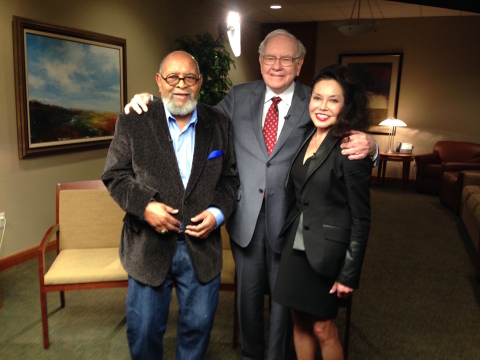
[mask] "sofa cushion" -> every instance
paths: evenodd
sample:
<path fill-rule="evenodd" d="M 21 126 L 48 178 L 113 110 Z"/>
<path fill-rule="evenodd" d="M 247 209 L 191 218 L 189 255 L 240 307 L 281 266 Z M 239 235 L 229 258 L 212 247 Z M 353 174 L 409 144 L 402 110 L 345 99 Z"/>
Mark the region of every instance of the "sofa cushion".
<path fill-rule="evenodd" d="M 469 211 L 473 213 L 474 213 L 480 204 L 480 193 L 474 193 L 476 194 L 471 194 L 466 203 L 466 206 Z"/>
<path fill-rule="evenodd" d="M 467 203 L 467 202 L 472 194 L 479 194 L 480 192 L 480 186 L 472 185 L 468 185 L 463 187 L 462 196 L 462 203 Z"/>

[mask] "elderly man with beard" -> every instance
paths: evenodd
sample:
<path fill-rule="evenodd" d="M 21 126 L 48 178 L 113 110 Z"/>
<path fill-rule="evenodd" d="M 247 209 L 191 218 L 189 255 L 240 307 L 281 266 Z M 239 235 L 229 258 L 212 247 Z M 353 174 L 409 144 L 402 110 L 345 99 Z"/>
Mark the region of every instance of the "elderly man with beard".
<path fill-rule="evenodd" d="M 217 305 L 222 263 L 221 239 L 219 227 L 234 210 L 239 182 L 232 141 L 232 125 L 227 116 L 210 106 L 196 102 L 203 81 L 197 63 L 189 53 L 177 51 L 165 56 L 156 77 L 162 99 L 148 104 L 148 114 L 139 121 L 138 114 L 120 114 L 117 120 L 115 135 L 109 150 L 102 179 L 114 200 L 126 211 L 120 246 L 120 259 L 129 276 L 127 303 L 127 335 L 131 357 L 135 359 L 163 359 L 163 336 L 166 329 L 173 283 L 176 287 L 179 308 L 176 359 L 203 359 L 206 351 Z"/>

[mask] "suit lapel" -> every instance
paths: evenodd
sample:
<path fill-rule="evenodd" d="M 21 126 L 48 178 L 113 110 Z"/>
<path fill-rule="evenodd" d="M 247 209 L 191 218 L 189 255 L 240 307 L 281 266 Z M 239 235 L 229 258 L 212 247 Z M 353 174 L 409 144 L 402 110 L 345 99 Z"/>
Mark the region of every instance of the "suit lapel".
<path fill-rule="evenodd" d="M 186 197 L 190 193 L 197 181 L 206 163 L 210 146 L 211 132 L 212 132 L 211 123 L 212 119 L 209 119 L 206 115 L 202 107 L 199 103 L 197 106 L 197 114 L 198 118 L 195 130 L 195 145 L 191 172 L 186 190 Z"/>
<path fill-rule="evenodd" d="M 329 131 L 326 136 L 316 153 L 312 158 L 307 170 L 307 173 L 305 177 L 305 180 L 302 187 L 304 187 L 307 182 L 312 175 L 324 162 L 336 144 L 337 144 L 338 140 L 331 135 L 331 131 Z"/>
<path fill-rule="evenodd" d="M 263 80 L 253 91 L 253 95 L 250 99 L 250 109 L 251 123 L 253 130 L 262 151 L 267 159 L 268 157 L 268 152 L 266 146 L 262 128 L 262 118 L 265 99 L 266 86 Z"/>

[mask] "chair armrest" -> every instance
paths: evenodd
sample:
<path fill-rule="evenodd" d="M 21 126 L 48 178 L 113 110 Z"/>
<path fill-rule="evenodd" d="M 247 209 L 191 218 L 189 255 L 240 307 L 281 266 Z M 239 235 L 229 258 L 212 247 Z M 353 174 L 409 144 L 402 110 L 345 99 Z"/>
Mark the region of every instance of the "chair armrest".
<path fill-rule="evenodd" d="M 431 153 L 427 154 L 415 155 L 415 160 L 417 164 L 417 167 L 423 166 L 427 164 L 439 164 L 442 162 L 440 158 L 437 153 Z"/>
<path fill-rule="evenodd" d="M 446 163 L 442 164 L 443 172 L 457 172 L 467 170 L 480 170 L 480 164 L 474 163 L 463 163 L 449 162 L 451 163 Z"/>
<path fill-rule="evenodd" d="M 441 160 L 437 153 L 430 153 L 428 154 L 422 154 L 414 156 L 417 169 L 416 174 L 416 188 L 418 192 L 427 191 L 427 190 L 424 186 L 424 174 L 426 170 L 426 166 L 430 164 L 441 164 Z"/>
<path fill-rule="evenodd" d="M 463 186 L 473 185 L 477 185 L 480 186 L 480 171 L 478 172 L 467 171 L 463 172 Z"/>
<path fill-rule="evenodd" d="M 48 229 L 43 238 L 38 248 L 39 271 L 45 275 L 45 252 L 50 240 L 54 236 L 56 236 L 59 230 L 59 224 L 55 224 Z"/>

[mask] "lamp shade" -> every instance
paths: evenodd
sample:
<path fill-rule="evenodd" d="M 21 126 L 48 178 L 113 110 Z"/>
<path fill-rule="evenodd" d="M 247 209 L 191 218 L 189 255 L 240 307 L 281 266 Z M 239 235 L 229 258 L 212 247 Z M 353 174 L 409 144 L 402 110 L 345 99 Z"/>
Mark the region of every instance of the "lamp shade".
<path fill-rule="evenodd" d="M 403 127 L 407 126 L 406 123 L 401 120 L 393 118 L 389 118 L 384 120 L 378 125 L 384 126 L 388 126 L 392 128 L 389 134 L 388 141 L 388 148 L 387 153 L 394 153 L 393 147 L 395 134 L 396 134 L 396 127 L 400 126 Z"/>
<path fill-rule="evenodd" d="M 378 125 L 385 126 L 390 126 L 394 127 L 401 126 L 407 126 L 407 124 L 401 120 L 393 118 L 389 118 L 384 120 Z"/>

